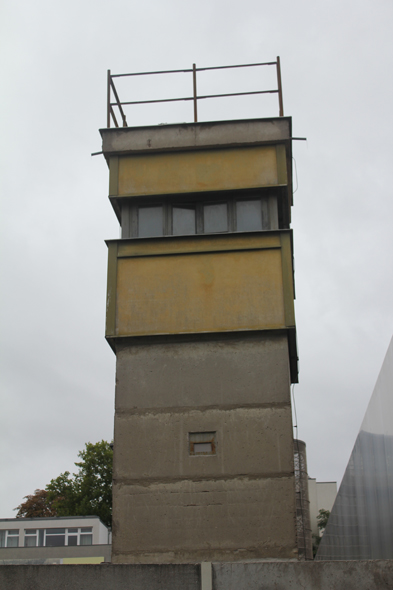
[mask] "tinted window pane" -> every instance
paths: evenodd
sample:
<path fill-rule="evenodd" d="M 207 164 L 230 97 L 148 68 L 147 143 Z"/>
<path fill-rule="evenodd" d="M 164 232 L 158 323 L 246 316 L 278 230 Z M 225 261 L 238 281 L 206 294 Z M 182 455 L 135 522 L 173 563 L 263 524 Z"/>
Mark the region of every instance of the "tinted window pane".
<path fill-rule="evenodd" d="M 262 221 L 261 200 L 252 200 L 250 201 L 242 201 L 236 203 L 237 227 L 237 231 L 245 231 L 262 230 Z"/>
<path fill-rule="evenodd" d="M 182 235 L 195 234 L 196 230 L 195 219 L 196 221 L 195 210 L 193 207 L 173 207 L 173 235 Z"/>
<path fill-rule="evenodd" d="M 68 536 L 68 546 L 76 546 L 77 544 L 77 536 Z"/>
<path fill-rule="evenodd" d="M 69 528 L 67 529 L 69 534 L 72 533 L 78 533 L 78 528 Z"/>
<path fill-rule="evenodd" d="M 90 534 L 84 534 L 80 536 L 80 545 L 92 545 L 92 535 Z"/>
<path fill-rule="evenodd" d="M 65 544 L 65 535 L 51 535 L 46 537 L 46 546 L 56 546 L 54 547 L 60 546 L 64 546 Z"/>
<path fill-rule="evenodd" d="M 46 529 L 46 533 L 47 535 L 56 534 L 64 534 L 65 532 L 65 528 L 53 528 L 49 529 Z"/>
<path fill-rule="evenodd" d="M 33 546 L 35 547 L 37 543 L 37 539 L 36 536 L 28 536 L 26 537 L 25 538 L 25 546 L 28 547 Z"/>
<path fill-rule="evenodd" d="M 139 207 L 139 217 L 138 221 L 139 225 L 138 235 L 141 237 L 163 236 L 163 208 L 160 206 L 157 207 Z"/>
<path fill-rule="evenodd" d="M 7 538 L 7 547 L 18 547 L 19 536 L 12 536 Z"/>
<path fill-rule="evenodd" d="M 25 529 L 25 534 L 36 534 L 36 529 Z"/>
<path fill-rule="evenodd" d="M 92 527 L 82 527 L 81 530 L 82 533 L 87 532 L 92 532 Z"/>
<path fill-rule="evenodd" d="M 19 535 L 19 529 L 11 529 L 13 530 L 8 530 L 8 535 Z"/>
<path fill-rule="evenodd" d="M 204 233 L 211 233 L 228 231 L 227 204 L 223 202 L 222 204 L 204 205 Z"/>
<path fill-rule="evenodd" d="M 207 453 L 212 454 L 212 443 L 194 443 L 194 453 L 197 454 L 203 454 Z"/>

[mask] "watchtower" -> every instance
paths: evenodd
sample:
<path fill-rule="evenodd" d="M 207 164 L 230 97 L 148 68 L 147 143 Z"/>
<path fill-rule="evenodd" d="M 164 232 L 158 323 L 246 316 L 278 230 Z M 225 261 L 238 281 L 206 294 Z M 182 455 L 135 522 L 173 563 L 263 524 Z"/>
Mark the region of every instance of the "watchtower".
<path fill-rule="evenodd" d="M 296 557 L 295 496 L 290 384 L 297 381 L 297 358 L 294 310 L 293 247 L 290 225 L 292 198 L 291 118 L 282 116 L 281 86 L 279 82 L 280 117 L 101 129 L 104 155 L 110 168 L 109 197 L 121 225 L 121 239 L 109 240 L 106 338 L 116 354 L 113 515 L 113 561 L 117 563 L 172 563 Z M 114 91 L 115 103 L 108 102 L 108 125 L 117 105 L 125 126 L 124 112 L 109 72 L 108 93 Z M 196 120 L 196 67 L 193 66 L 194 96 L 183 100 L 193 100 Z"/>

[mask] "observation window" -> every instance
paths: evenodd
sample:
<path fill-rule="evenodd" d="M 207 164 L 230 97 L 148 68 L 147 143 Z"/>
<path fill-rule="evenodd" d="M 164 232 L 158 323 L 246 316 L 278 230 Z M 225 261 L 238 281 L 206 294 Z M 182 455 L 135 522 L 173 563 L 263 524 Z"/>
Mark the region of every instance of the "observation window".
<path fill-rule="evenodd" d="M 189 455 L 216 455 L 216 432 L 189 432 Z"/>
<path fill-rule="evenodd" d="M 238 194 L 219 202 L 210 198 L 201 199 L 196 202 L 188 201 L 186 196 L 181 202 L 178 196 L 167 197 L 165 201 L 158 202 L 153 200 L 149 203 L 129 199 L 121 202 L 121 216 L 122 238 L 146 237 L 156 237 L 173 235 L 177 236 L 186 235 L 223 233 L 228 232 L 242 232 L 271 230 L 279 228 L 278 210 L 278 194 L 269 194 L 265 192 L 258 193 L 254 192 L 242 196 Z"/>

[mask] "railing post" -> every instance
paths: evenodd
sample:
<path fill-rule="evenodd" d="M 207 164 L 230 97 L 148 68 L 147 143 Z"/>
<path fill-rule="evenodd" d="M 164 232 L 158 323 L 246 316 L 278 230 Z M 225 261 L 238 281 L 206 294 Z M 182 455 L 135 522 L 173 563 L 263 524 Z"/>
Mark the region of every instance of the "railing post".
<path fill-rule="evenodd" d="M 197 113 L 197 92 L 196 73 L 196 64 L 193 64 L 193 94 L 194 114 L 194 122 L 198 122 Z"/>
<path fill-rule="evenodd" d="M 284 116 L 283 103 L 282 88 L 281 77 L 280 58 L 278 55 L 277 58 L 276 66 L 277 74 L 278 91 L 279 97 L 279 115 L 280 117 Z"/>
<path fill-rule="evenodd" d="M 109 69 L 108 68 L 107 75 L 107 128 L 110 128 L 111 124 L 110 115 L 111 108 L 110 103 L 110 98 L 111 78 L 111 73 Z"/>

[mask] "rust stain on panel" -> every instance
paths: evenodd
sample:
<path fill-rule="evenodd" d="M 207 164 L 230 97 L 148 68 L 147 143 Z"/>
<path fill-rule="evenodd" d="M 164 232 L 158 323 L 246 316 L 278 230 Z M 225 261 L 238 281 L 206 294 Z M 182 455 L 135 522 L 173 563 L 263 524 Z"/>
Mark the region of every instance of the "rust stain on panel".
<path fill-rule="evenodd" d="M 239 330 L 272 329 L 285 327 L 281 260 L 280 250 L 242 251 L 182 256 L 138 258 L 124 258 L 118 260 L 117 305 L 117 335 L 134 335 L 188 333 Z"/>

